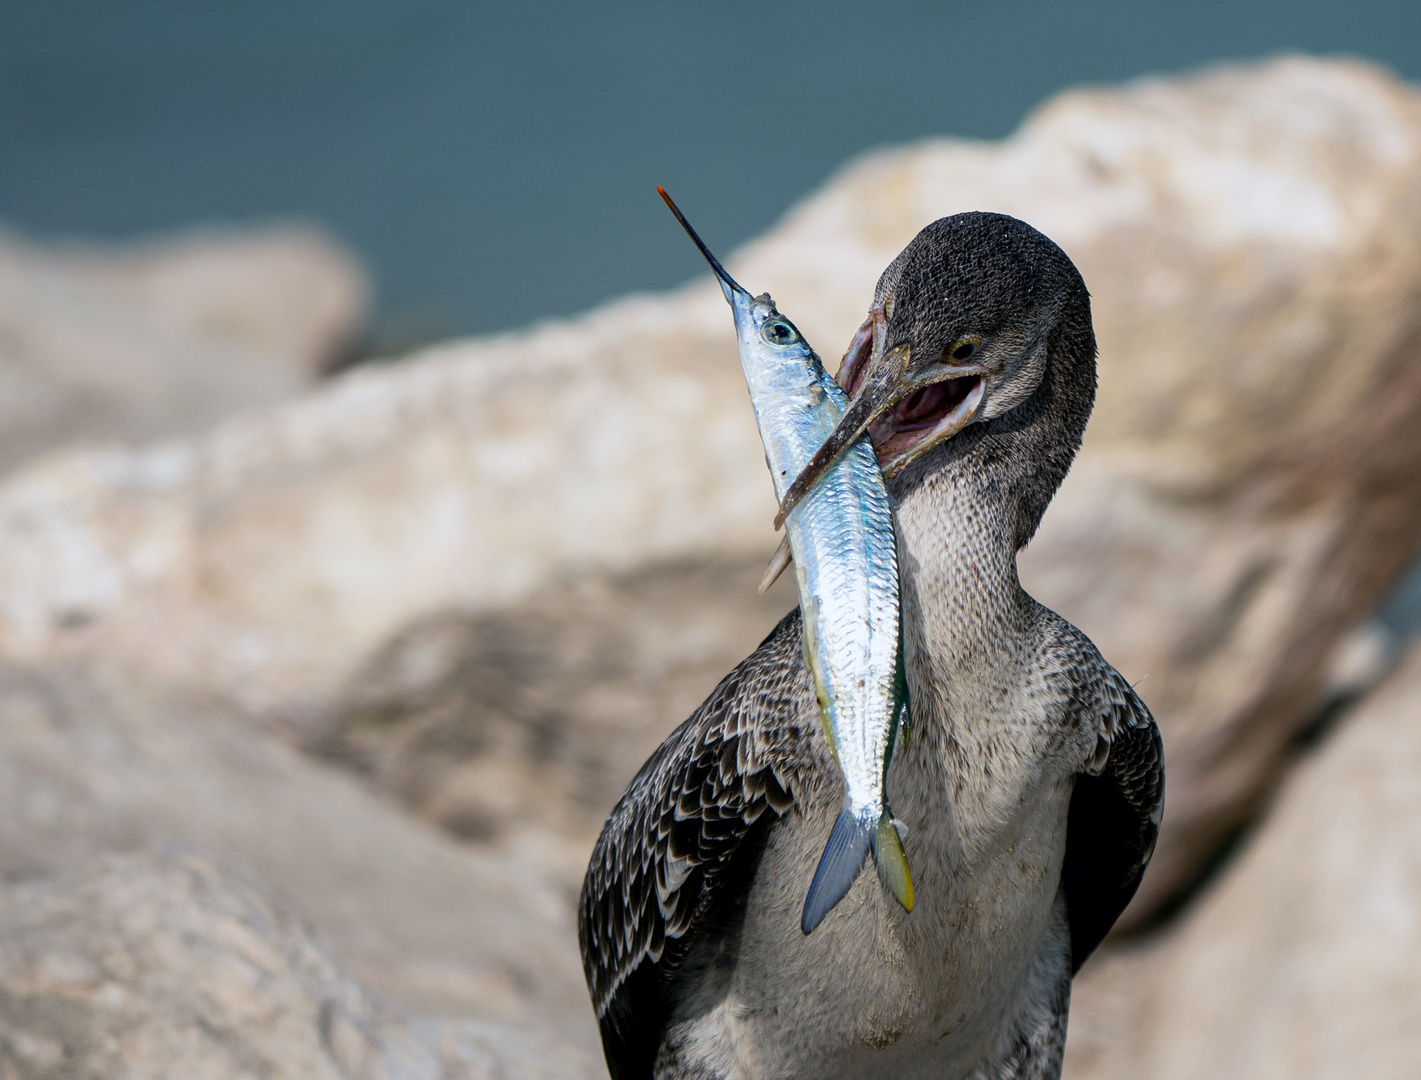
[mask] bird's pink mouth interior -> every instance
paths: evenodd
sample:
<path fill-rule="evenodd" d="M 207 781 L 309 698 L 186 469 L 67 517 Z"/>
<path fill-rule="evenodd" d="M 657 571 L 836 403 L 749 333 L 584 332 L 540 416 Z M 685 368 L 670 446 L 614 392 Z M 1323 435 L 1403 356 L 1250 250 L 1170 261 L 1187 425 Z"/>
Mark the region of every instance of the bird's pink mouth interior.
<path fill-rule="evenodd" d="M 871 425 L 869 431 L 881 463 L 887 464 L 920 442 L 939 434 L 951 434 L 963 426 L 980 403 L 983 380 L 981 376 L 966 376 L 935 383 L 909 394 Z"/>
<path fill-rule="evenodd" d="M 877 452 L 880 464 L 888 471 L 904 462 L 904 454 L 926 440 L 951 437 L 971 419 L 981 402 L 985 384 L 981 375 L 973 374 L 932 383 L 905 396 L 870 425 L 868 432 Z M 851 398 L 857 394 L 865 376 L 874 345 L 875 334 L 882 329 L 883 311 L 874 308 L 855 334 L 837 376 L 838 382 Z"/>
<path fill-rule="evenodd" d="M 902 399 L 890 412 L 896 429 L 901 432 L 934 426 L 936 422 L 949 413 L 965 400 L 976 382 L 980 381 L 978 377 L 964 377 L 936 383 L 915 392 Z"/>

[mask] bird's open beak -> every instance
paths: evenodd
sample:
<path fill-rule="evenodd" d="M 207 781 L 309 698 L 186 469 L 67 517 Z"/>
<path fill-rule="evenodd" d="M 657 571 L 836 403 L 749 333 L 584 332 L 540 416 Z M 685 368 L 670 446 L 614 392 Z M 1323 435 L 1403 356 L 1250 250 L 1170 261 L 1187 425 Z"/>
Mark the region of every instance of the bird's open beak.
<path fill-rule="evenodd" d="M 840 369 L 838 380 L 852 400 L 838 426 L 787 490 L 775 521 L 776 529 L 815 483 L 861 435 L 869 433 L 885 478 L 891 477 L 933 446 L 955 435 L 979 413 L 990 368 L 975 362 L 957 363 L 945 358 L 915 365 L 908 344 L 884 350 L 885 320 L 882 309 L 874 309 L 857 332 Z"/>

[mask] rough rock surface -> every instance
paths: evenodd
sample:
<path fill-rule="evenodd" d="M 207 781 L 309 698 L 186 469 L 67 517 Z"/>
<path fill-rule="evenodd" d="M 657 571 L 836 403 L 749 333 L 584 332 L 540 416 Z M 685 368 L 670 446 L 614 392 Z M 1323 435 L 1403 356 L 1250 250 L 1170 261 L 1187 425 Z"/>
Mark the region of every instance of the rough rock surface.
<path fill-rule="evenodd" d="M 1170 799 L 1160 848 L 1141 892 L 1146 909 L 1188 879 L 1267 788 L 1290 737 L 1315 712 L 1340 635 L 1376 605 L 1414 559 L 1421 533 L 1421 95 L 1359 70 L 1283 62 L 1265 76 L 1225 71 L 1194 84 L 1142 84 L 1115 137 L 1085 135 L 1074 149 L 1077 167 L 1095 174 L 1122 220 L 1080 251 L 1063 235 L 1092 289 L 1101 347 L 1100 399 L 1083 454 L 1021 566 L 1029 586 L 1087 631 L 1112 661 L 1134 680 L 1164 725 Z M 1101 94 L 1081 94 L 1049 106 L 1037 122 L 1084 133 L 1120 104 Z"/>
<path fill-rule="evenodd" d="M 93 870 L 5 888 L 0 894 L 0 1075 L 17 1080 L 159 1080 L 166 1077 L 284 1080 L 558 1080 L 589 1075 L 551 1045 L 512 1047 L 505 1033 L 471 1022 L 411 1022 L 382 1004 L 343 972 L 316 938 L 254 885 L 200 857 L 158 858 L 109 856 Z"/>
<path fill-rule="evenodd" d="M 561 581 L 514 607 L 482 615 L 445 611 L 417 621 L 387 644 L 303 733 L 305 744 L 320 755 L 348 764 L 458 836 L 485 841 L 531 829 L 549 830 L 573 840 L 561 878 L 569 889 L 578 889 L 591 843 L 629 776 L 664 738 L 668 719 L 687 717 L 722 676 L 753 649 L 796 599 L 790 574 L 757 599 L 763 560 L 708 560 L 655 565 L 629 574 Z"/>
<path fill-rule="evenodd" d="M 351 975 L 398 1008 L 425 1018 L 453 1017 L 461 1023 L 422 1035 L 466 1047 L 458 1053 L 486 1057 L 491 1076 L 586 1076 L 600 1068 L 600 1051 L 582 980 L 573 929 L 573 894 L 541 870 L 569 862 L 553 841 L 523 835 L 514 846 L 473 849 L 417 821 L 348 776 L 318 763 L 218 710 L 158 702 L 130 684 L 100 685 L 73 672 L 0 666 L 0 881 L 35 884 L 33 903 L 16 893 L 12 903 L 41 921 L 90 888 L 115 895 L 110 909 L 53 931 L 56 948 L 65 938 L 95 966 L 105 937 L 128 934 L 125 911 L 158 905 L 180 923 L 189 907 L 202 935 L 213 934 L 205 892 L 187 893 L 126 862 L 97 885 L 76 886 L 104 856 L 186 852 L 222 867 L 238 867 L 316 931 Z M 162 938 L 153 945 L 153 969 L 134 970 L 121 986 L 136 997 L 126 1013 L 135 1023 L 149 1011 L 155 1039 L 173 1028 L 160 998 L 209 975 L 186 968 Z M 291 1013 L 277 998 L 305 1001 L 319 983 L 293 970 L 250 991 L 253 1013 L 241 1001 L 216 1004 L 260 1028 L 259 1000 L 296 1025 L 306 1004 Z M 33 985 L 19 968 L 0 969 L 0 994 Z M 69 1024 L 54 1001 L 35 1010 L 57 1025 Z M 85 1013 L 73 1022 L 118 1032 L 100 1016 Z M 11 917 L 0 914 L 0 939 L 10 940 Z M 87 999 L 94 1010 L 107 1007 L 102 996 Z M 234 986 L 248 986 L 239 962 Z M 0 1006 L 0 1022 L 17 1015 Z M 56 874 L 69 884 L 46 884 Z"/>
<path fill-rule="evenodd" d="M 389 1075 L 374 1005 L 295 924 L 275 911 L 256 893 L 224 879 L 213 865 L 191 858 L 161 869 L 131 858 L 113 861 L 93 876 L 9 887 L 0 900 L 0 1073 L 21 1077 L 58 1076 L 102 1080 L 124 1076 L 370 1078 Z"/>
<path fill-rule="evenodd" d="M 1393 1080 L 1413 1077 L 1421 1054 L 1421 845 L 1421 647 L 1414 646 L 1407 663 L 1351 715 L 1290 779 L 1266 819 L 1231 866 L 1163 940 L 1123 950 L 1084 970 L 1073 1004 L 1068 1080 L 1351 1080 L 1356 1077 Z"/>
<path fill-rule="evenodd" d="M 199 231 L 160 241 L 111 247 L 35 244 L 0 233 L 0 472 L 37 453 L 78 439 L 136 441 L 201 431 L 239 408 L 271 405 L 308 387 L 362 329 L 372 289 L 354 258 L 312 229 L 286 227 L 232 232 Z"/>
<path fill-rule="evenodd" d="M 1094 636 L 1161 716 L 1169 759 L 1171 808 L 1143 900 L 1147 907 L 1179 887 L 1270 786 L 1290 735 L 1317 712 L 1334 646 L 1372 607 L 1416 551 L 1421 514 L 1421 96 L 1366 65 L 1291 59 L 1059 97 L 1002 144 L 932 143 L 862 159 L 732 263 L 739 279 L 772 292 L 829 356 L 857 325 L 876 274 L 924 222 L 959 209 L 1000 209 L 1029 219 L 1064 245 L 1093 289 L 1101 348 L 1101 397 L 1080 461 L 1022 562 L 1027 585 Z M 430 351 L 396 367 L 353 373 L 304 400 L 229 422 L 208 436 L 135 453 L 75 452 L 26 471 L 0 488 L 0 653 L 25 658 L 67 656 L 124 667 L 154 686 L 220 694 L 269 717 L 311 716 L 337 698 L 362 665 L 417 620 L 458 609 L 478 620 L 567 580 L 619 573 L 665 560 L 767 557 L 771 498 L 722 300 L 703 283 L 666 297 L 629 299 L 568 322 Z M 681 718 L 657 718 L 657 735 Z"/>

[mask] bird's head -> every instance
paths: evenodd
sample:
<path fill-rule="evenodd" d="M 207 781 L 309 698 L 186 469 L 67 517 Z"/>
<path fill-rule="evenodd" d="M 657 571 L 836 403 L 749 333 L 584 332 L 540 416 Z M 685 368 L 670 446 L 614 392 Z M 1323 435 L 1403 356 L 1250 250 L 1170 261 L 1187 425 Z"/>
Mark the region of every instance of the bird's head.
<path fill-rule="evenodd" d="M 1021 220 L 995 213 L 964 213 L 938 220 L 922 230 L 880 277 L 869 316 L 853 340 L 837 378 L 852 399 L 841 423 L 785 494 L 780 521 L 854 440 L 868 432 L 886 476 L 932 470 L 935 461 L 948 461 L 952 453 L 934 451 L 960 441 L 973 442 L 995 429 L 1004 433 L 1034 425 L 1041 430 L 1017 448 L 1020 453 L 1039 452 L 1043 459 L 1022 465 L 1039 467 L 1049 501 L 1079 445 L 1095 394 L 1094 344 L 1087 289 L 1072 262 L 1056 244 Z"/>

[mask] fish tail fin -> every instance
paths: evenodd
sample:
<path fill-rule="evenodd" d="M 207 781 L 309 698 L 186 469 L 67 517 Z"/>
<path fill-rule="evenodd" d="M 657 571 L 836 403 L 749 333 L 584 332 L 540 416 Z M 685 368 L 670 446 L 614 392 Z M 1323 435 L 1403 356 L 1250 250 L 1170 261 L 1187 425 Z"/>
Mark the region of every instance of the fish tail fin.
<path fill-rule="evenodd" d="M 836 820 L 815 873 L 803 906 L 801 928 L 805 935 L 810 934 L 834 906 L 842 900 L 857 877 L 874 842 L 874 823 L 872 819 L 845 806 Z"/>
<path fill-rule="evenodd" d="M 910 868 L 900 835 L 890 813 L 886 807 L 874 827 L 871 846 L 874 860 L 880 879 L 884 885 L 906 911 L 911 911 L 914 904 L 914 887 Z"/>

